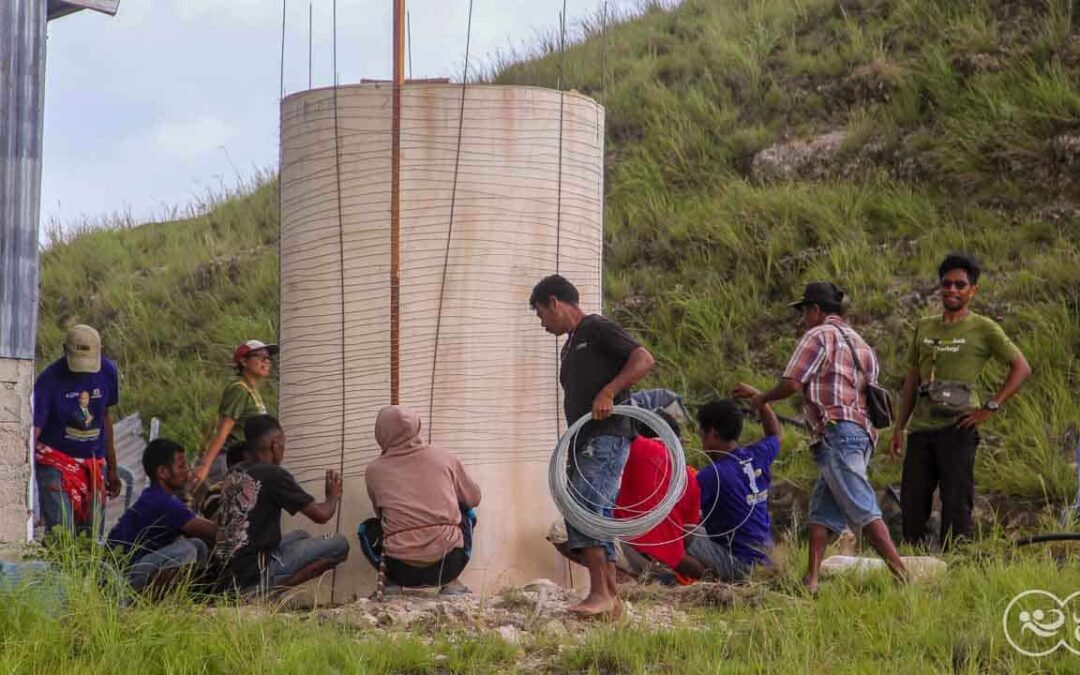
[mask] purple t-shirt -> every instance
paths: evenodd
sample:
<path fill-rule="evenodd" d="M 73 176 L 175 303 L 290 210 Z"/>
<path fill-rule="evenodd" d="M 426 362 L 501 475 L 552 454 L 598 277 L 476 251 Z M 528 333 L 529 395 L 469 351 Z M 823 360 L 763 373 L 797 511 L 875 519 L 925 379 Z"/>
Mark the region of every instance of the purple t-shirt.
<path fill-rule="evenodd" d="M 121 517 L 109 533 L 108 544 L 126 552 L 135 549 L 134 559 L 173 543 L 182 533 L 182 528 L 196 515 L 177 497 L 170 494 L 156 484 L 143 491 L 136 501 Z"/>
<path fill-rule="evenodd" d="M 118 373 L 115 363 L 102 357 L 100 372 L 92 374 L 70 372 L 65 359 L 61 358 L 50 365 L 38 376 L 34 388 L 34 426 L 41 429 L 40 442 L 75 458 L 100 458 L 104 456 L 105 446 L 104 419 L 107 408 L 117 405 L 119 396 Z"/>
<path fill-rule="evenodd" d="M 777 436 L 769 436 L 753 444 L 739 448 L 697 472 L 697 479 L 701 495 L 702 519 L 709 537 L 715 541 L 729 547 L 734 557 L 747 564 L 768 563 L 767 551 L 772 545 L 770 520 L 768 506 L 768 492 L 771 485 L 771 467 L 781 448 Z"/>

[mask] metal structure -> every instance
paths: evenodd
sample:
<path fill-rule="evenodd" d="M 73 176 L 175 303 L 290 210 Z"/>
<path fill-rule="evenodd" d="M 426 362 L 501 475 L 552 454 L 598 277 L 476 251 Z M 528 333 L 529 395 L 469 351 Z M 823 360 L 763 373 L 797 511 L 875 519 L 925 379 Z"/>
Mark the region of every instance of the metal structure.
<path fill-rule="evenodd" d="M 113 15 L 120 0 L 3 0 L 0 4 L 0 541 L 19 540 L 32 535 L 32 523 L 28 517 L 32 471 L 30 445 L 32 424 L 31 407 L 38 301 L 38 238 L 40 213 L 41 157 L 46 53 L 46 22 L 86 8 Z"/>

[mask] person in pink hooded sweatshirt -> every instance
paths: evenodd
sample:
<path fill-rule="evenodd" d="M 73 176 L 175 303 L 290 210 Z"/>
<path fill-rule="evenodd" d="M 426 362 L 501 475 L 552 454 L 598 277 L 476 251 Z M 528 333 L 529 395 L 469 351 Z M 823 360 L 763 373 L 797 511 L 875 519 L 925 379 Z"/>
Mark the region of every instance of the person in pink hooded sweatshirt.
<path fill-rule="evenodd" d="M 377 416 L 374 435 L 383 453 L 366 468 L 366 485 L 375 514 L 357 529 L 363 555 L 377 568 L 385 562 L 387 587 L 440 587 L 443 594 L 457 594 L 470 592 L 457 579 L 468 563 L 471 554 L 472 532 L 477 519 L 473 510 L 481 502 L 481 491 L 457 458 L 447 451 L 428 444 L 421 436 L 421 419 L 405 406 L 385 406 Z"/>

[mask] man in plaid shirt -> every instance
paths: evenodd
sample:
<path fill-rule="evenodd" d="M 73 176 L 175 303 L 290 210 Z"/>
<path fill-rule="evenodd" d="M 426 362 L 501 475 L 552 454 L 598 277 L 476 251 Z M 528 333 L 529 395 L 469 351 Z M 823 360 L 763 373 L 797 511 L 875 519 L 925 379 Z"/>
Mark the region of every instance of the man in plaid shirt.
<path fill-rule="evenodd" d="M 882 519 L 875 492 L 867 477 L 867 468 L 877 437 L 867 415 L 864 377 L 859 373 L 852 358 L 858 358 L 863 371 L 876 382 L 878 365 L 874 352 L 842 318 L 844 292 L 833 283 L 819 282 L 806 285 L 803 298 L 789 305 L 801 311 L 799 327 L 804 332 L 778 384 L 770 391 L 757 394 L 750 399 L 751 406 L 758 411 L 766 403 L 783 399 L 801 391 L 805 400 L 805 415 L 813 438 L 812 447 L 820 472 L 810 503 L 810 539 L 808 569 L 802 583 L 812 592 L 817 591 L 820 568 L 826 545 L 848 525 L 855 531 L 861 531 L 899 579 L 906 580 L 908 575 Z"/>

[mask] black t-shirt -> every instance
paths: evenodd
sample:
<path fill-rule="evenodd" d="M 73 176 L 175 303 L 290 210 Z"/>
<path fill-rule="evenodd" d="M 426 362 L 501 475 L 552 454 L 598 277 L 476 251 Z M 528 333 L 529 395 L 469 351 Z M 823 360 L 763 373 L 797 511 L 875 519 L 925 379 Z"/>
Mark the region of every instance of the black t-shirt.
<path fill-rule="evenodd" d="M 276 464 L 245 461 L 235 466 L 227 475 L 222 484 L 219 535 L 216 553 L 226 565 L 236 583 L 242 587 L 256 583 L 258 579 L 258 554 L 271 552 L 280 545 L 281 535 L 280 521 L 282 509 L 293 515 L 314 501 L 314 497 L 298 485 L 291 473 Z"/>
<path fill-rule="evenodd" d="M 615 378 L 625 365 L 631 353 L 642 346 L 617 324 L 599 315 L 587 315 L 577 327 L 562 348 L 560 380 L 564 391 L 564 411 L 568 426 L 590 411 L 596 395 Z M 576 447 L 583 447 L 589 438 L 601 435 L 611 435 L 631 438 L 635 436 L 632 421 L 628 417 L 614 415 L 605 420 L 588 422 L 579 432 Z M 626 404 L 629 400 L 629 392 L 624 390 L 617 393 L 613 400 L 617 404 Z"/>

